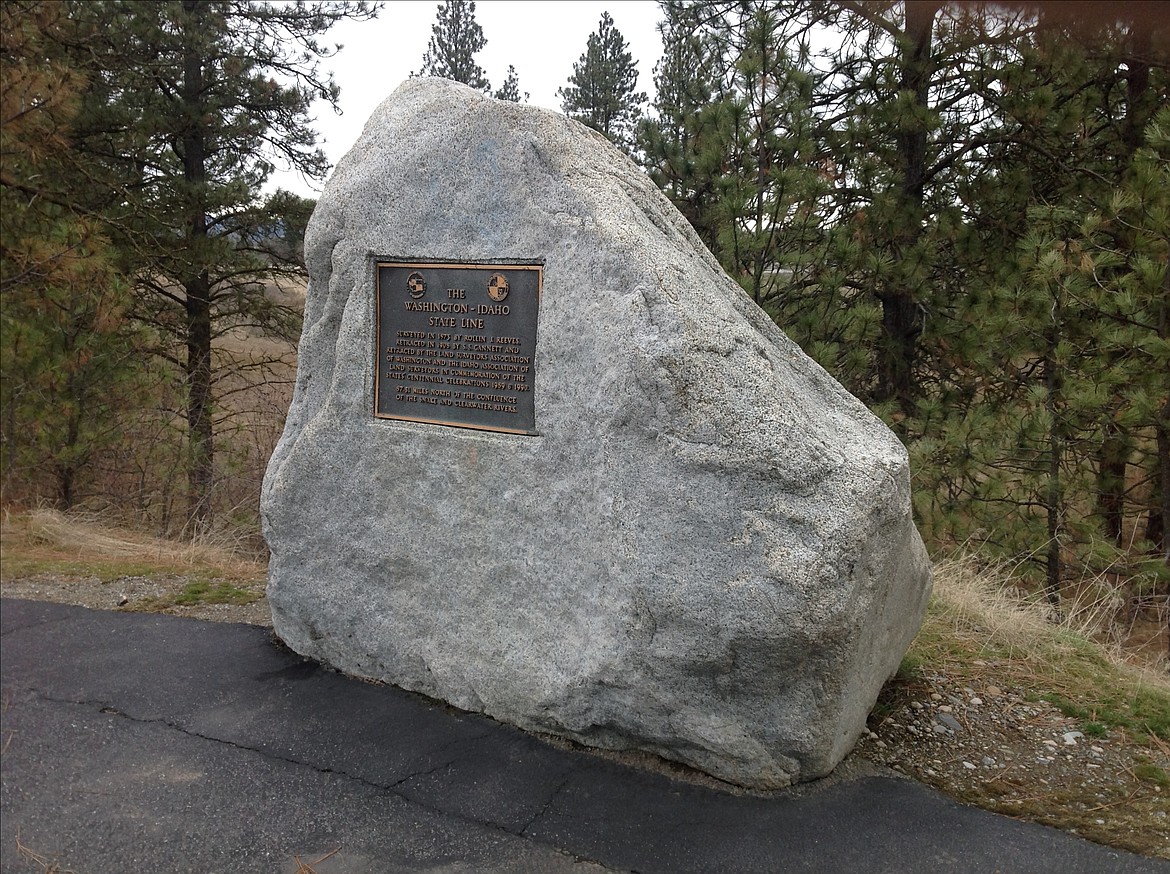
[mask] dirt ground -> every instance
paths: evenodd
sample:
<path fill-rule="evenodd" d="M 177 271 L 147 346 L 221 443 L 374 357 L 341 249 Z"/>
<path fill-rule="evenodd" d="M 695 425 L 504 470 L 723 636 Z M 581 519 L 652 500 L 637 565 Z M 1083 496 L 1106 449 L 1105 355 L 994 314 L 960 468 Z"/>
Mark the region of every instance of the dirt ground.
<path fill-rule="evenodd" d="M 189 577 L 179 574 L 155 574 L 139 576 L 123 576 L 106 582 L 97 576 L 71 577 L 49 574 L 38 574 L 26 578 L 4 581 L 0 586 L 3 596 L 78 605 L 95 609 L 155 612 L 204 620 L 247 623 L 272 627 L 271 617 L 264 591 L 264 580 L 235 584 L 241 588 L 252 591 L 258 598 L 250 604 L 202 603 L 186 606 L 173 603 L 189 582 Z"/>
<path fill-rule="evenodd" d="M 984 676 L 992 680 L 977 689 L 942 674 L 928 673 L 919 679 L 888 685 L 870 719 L 870 733 L 859 742 L 857 753 L 928 784 L 957 799 L 1011 816 L 1056 826 L 1098 842 L 1170 859 L 1170 789 L 1165 776 L 1170 765 L 1170 749 L 1153 754 L 1118 729 L 1087 737 L 1080 723 L 1023 689 L 994 685 L 996 663 L 987 663 Z"/>
<path fill-rule="evenodd" d="M 1012 816 L 1056 826 L 1098 842 L 1170 860 L 1170 749 L 1143 747 L 1117 729 L 1086 737 L 1078 722 L 1020 688 L 996 682 L 996 663 L 985 663 L 981 675 L 988 681 L 976 689 L 952 677 L 927 671 L 913 680 L 896 681 L 886 687 L 870 719 L 869 730 L 844 768 L 873 763 L 929 784 L 953 798 Z M 237 585 L 257 598 L 250 604 L 174 604 L 189 580 L 179 573 L 119 577 L 106 582 L 97 577 L 40 574 L 3 582 L 3 596 L 76 604 L 97 609 L 151 611 L 206 620 L 272 625 L 261 579 Z"/>

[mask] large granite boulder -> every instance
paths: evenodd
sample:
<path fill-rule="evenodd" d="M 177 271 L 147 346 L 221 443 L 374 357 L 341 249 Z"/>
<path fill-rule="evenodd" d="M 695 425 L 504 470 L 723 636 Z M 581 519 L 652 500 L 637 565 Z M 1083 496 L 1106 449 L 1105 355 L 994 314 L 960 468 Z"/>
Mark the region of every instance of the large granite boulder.
<path fill-rule="evenodd" d="M 513 724 L 602 747 L 646 750 L 748 787 L 772 788 L 825 775 L 852 749 L 882 684 L 895 670 L 921 622 L 930 588 L 929 562 L 911 519 L 906 451 L 889 430 L 788 339 L 722 270 L 678 212 L 637 167 L 596 133 L 556 113 L 495 100 L 447 80 L 416 79 L 403 83 L 375 112 L 353 150 L 341 161 L 318 202 L 305 243 L 310 279 L 295 395 L 263 488 L 264 532 L 272 552 L 268 590 L 276 632 L 292 649 L 351 674 L 392 683 Z M 385 259 L 544 262 L 534 369 L 535 436 L 375 418 L 375 262 Z"/>

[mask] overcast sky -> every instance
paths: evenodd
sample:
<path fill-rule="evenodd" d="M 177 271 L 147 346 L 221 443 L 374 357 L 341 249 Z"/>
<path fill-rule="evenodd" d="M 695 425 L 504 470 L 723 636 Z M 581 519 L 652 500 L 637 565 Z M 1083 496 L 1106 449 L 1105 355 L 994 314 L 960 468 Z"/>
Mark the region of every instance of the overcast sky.
<path fill-rule="evenodd" d="M 516 67 L 521 92 L 530 92 L 529 104 L 560 110 L 556 89 L 565 85 L 576 61 L 584 53 L 589 34 L 597 30 L 602 11 L 608 11 L 630 47 L 639 69 L 638 89 L 653 95 L 652 71 L 663 50 L 655 25 L 662 16 L 655 0 L 621 0 L 606 2 L 587 0 L 477 0 L 476 15 L 488 44 L 476 57 L 494 88 L 503 85 L 509 63 Z M 321 102 L 314 107 L 320 142 L 332 165 L 351 148 L 374 109 L 403 80 L 420 69 L 436 16 L 438 0 L 393 0 L 387 3 L 376 20 L 362 23 L 343 22 L 329 31 L 325 41 L 345 46 L 337 56 L 322 63 L 332 70 L 341 89 L 339 117 Z M 270 190 L 280 187 L 315 198 L 319 191 L 292 173 L 277 171 L 266 186 Z"/>

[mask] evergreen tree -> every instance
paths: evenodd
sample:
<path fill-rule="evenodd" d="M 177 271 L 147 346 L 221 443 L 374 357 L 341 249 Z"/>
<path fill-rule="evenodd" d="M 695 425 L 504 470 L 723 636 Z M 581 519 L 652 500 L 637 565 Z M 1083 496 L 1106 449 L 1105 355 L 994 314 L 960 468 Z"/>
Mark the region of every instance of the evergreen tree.
<path fill-rule="evenodd" d="M 724 216 L 719 246 L 724 263 L 759 305 L 773 301 L 792 285 L 819 242 L 823 220 L 819 208 L 824 186 L 820 177 L 818 148 L 815 138 L 817 124 L 810 105 L 813 81 L 791 52 L 794 45 L 801 52 L 799 40 L 792 38 L 788 21 L 769 3 L 743 4 L 735 34 L 740 51 L 729 71 L 728 86 L 722 99 L 725 163 L 738 171 L 719 180 L 717 208 Z"/>
<path fill-rule="evenodd" d="M 633 149 L 635 128 L 641 114 L 641 105 L 646 102 L 646 93 L 636 91 L 638 71 L 627 44 L 608 12 L 603 12 L 598 29 L 588 37 L 586 51 L 575 64 L 567 86 L 557 89 L 564 113 L 598 131 L 627 152 Z"/>
<path fill-rule="evenodd" d="M 866 80 L 852 63 L 832 70 L 843 82 L 855 83 L 845 125 L 833 129 L 835 149 L 857 201 L 839 200 L 854 217 L 833 234 L 828 257 L 877 293 L 888 338 L 884 293 L 911 289 L 923 321 L 913 349 L 909 406 L 887 390 L 898 383 L 879 367 L 872 399 L 896 401 L 885 408 L 910 444 L 919 487 L 916 494 L 920 518 L 935 539 L 978 540 L 997 553 L 1036 560 L 1054 607 L 1069 576 L 1093 576 L 1106 567 L 1134 566 L 1125 543 L 1142 549 L 1136 513 L 1158 504 L 1157 412 L 1167 394 L 1166 363 L 1154 363 L 1162 277 L 1154 189 L 1131 174 L 1139 128 L 1166 99 L 1165 69 L 1156 52 L 1133 50 L 1136 33 L 1123 25 L 1090 28 L 987 9 L 937 11 L 931 63 L 936 72 L 924 104 L 903 89 L 898 100 L 878 98 L 885 82 L 905 84 L 906 48 L 895 74 Z M 905 186 L 916 126 L 925 120 L 927 135 L 921 200 Z M 1146 180 L 1156 162 L 1145 151 Z M 864 56 L 883 57 L 875 45 Z"/>
<path fill-rule="evenodd" d="M 116 271 L 113 251 L 98 221 L 74 199 L 77 190 L 87 185 L 93 170 L 74 151 L 68 136 L 88 81 L 70 60 L 63 45 L 85 45 L 91 35 L 70 20 L 65 4 L 26 0 L 0 6 L 0 240 L 0 448 L 6 496 L 35 501 L 46 496 L 64 510 L 82 498 L 96 459 L 123 439 L 127 413 L 141 399 L 144 381 L 140 334 L 124 318 L 132 300 L 129 285 Z"/>
<path fill-rule="evenodd" d="M 523 102 L 527 102 L 529 98 L 529 92 L 520 93 L 517 74 L 513 65 L 509 65 L 506 79 L 504 85 L 493 94 L 496 99 L 519 103 L 523 100 Z"/>
<path fill-rule="evenodd" d="M 708 28 L 702 25 L 702 6 L 670 1 L 662 5 L 666 18 L 657 25 L 665 50 L 654 69 L 656 96 L 652 105 L 653 115 L 640 123 L 638 129 L 638 148 L 648 173 L 691 224 L 710 250 L 717 252 L 720 221 L 716 208 L 719 179 L 727 174 L 723 137 L 719 136 L 720 119 L 714 108 L 719 99 L 721 80 L 728 63 Z"/>
<path fill-rule="evenodd" d="M 372 16 L 365 3 L 271 4 L 232 0 L 183 0 L 149 3 L 111 1 L 70 5 L 71 16 L 96 30 L 101 36 L 73 59 L 79 67 L 94 71 L 73 131 L 74 146 L 103 174 L 103 182 L 88 186 L 88 196 L 103 204 L 101 220 L 120 256 L 120 268 L 134 279 L 139 297 L 131 315 L 163 338 L 156 351 L 182 369 L 187 431 L 189 512 L 197 522 L 209 520 L 215 476 L 213 430 L 217 367 L 212 355 L 214 340 L 232 327 L 253 326 L 290 338 L 297 336 L 299 315 L 266 297 L 263 286 L 272 276 L 298 269 L 279 260 L 255 231 L 267 220 L 257 195 L 278 160 L 317 180 L 328 168 L 310 125 L 309 107 L 318 98 L 336 105 L 338 87 L 319 70 L 319 60 L 330 53 L 316 39 L 340 18 Z"/>
<path fill-rule="evenodd" d="M 432 76 L 454 80 L 486 93 L 490 92 L 491 88 L 483 70 L 475 60 L 475 54 L 483 49 L 486 44 L 482 29 L 475 18 L 475 2 L 466 0 L 447 0 L 437 7 L 436 18 L 422 67 L 414 76 Z M 518 96 L 518 85 L 513 81 L 514 88 Z M 514 70 L 511 74 L 514 80 Z"/>
<path fill-rule="evenodd" d="M 1134 582 L 1151 577 L 1143 554 L 1148 547 L 1165 568 L 1170 398 L 1166 345 L 1165 123 L 1154 113 L 1169 102 L 1164 29 L 1125 21 L 1126 9 L 1077 21 L 1083 10 L 1026 5 L 873 4 L 843 1 L 831 4 L 805 2 L 668 5 L 657 117 L 641 127 L 648 169 L 726 266 L 794 338 L 893 425 L 910 445 L 918 520 L 931 542 L 978 542 L 997 555 L 1036 560 L 1055 603 L 1067 578 L 1127 567 Z M 803 50 L 801 38 L 813 27 L 837 34 L 818 55 Z M 800 189 L 792 204 L 808 211 L 807 222 L 785 207 L 784 192 Z M 686 88 L 700 80 L 710 96 L 692 101 Z"/>
<path fill-rule="evenodd" d="M 833 213 L 838 218 L 828 254 L 831 277 L 847 276 L 861 294 L 853 300 L 868 311 L 875 306 L 880 318 L 877 335 L 866 345 L 873 350 L 868 373 L 858 375 L 853 384 L 870 402 L 887 405 L 894 425 L 914 413 L 921 394 L 919 373 L 922 334 L 936 295 L 944 299 L 947 286 L 934 284 L 940 261 L 936 224 L 952 202 L 945 177 L 969 138 L 960 133 L 954 136 L 938 107 L 948 102 L 959 116 L 965 108 L 961 95 L 940 86 L 939 72 L 964 59 L 960 43 L 942 47 L 933 39 L 942 3 L 918 2 L 879 8 L 850 3 L 827 9 L 823 21 L 842 30 L 839 47 L 821 57 L 817 101 L 826 120 L 824 150 L 834 163 Z M 962 78 L 951 79 L 962 87 Z"/>
<path fill-rule="evenodd" d="M 308 223 L 316 204 L 315 200 L 303 197 L 279 188 L 265 200 L 261 208 L 259 221 L 254 228 L 249 229 L 248 243 L 258 251 L 264 252 L 273 263 L 290 267 L 295 270 L 302 270 L 306 268 L 304 256 L 304 239 Z"/>
<path fill-rule="evenodd" d="M 989 224 L 995 210 L 1014 211 L 1018 218 L 998 238 L 1011 245 L 1011 267 L 969 302 L 965 320 L 995 337 L 995 350 L 968 358 L 971 379 L 986 385 L 1000 419 L 986 422 L 979 466 L 966 471 L 961 495 L 971 499 L 966 516 L 995 531 L 1007 551 L 1021 552 L 1031 542 L 1044 567 L 1050 599 L 1055 603 L 1070 571 L 1090 575 L 1104 567 L 1136 567 L 1145 533 L 1152 549 L 1165 548 L 1149 519 L 1161 520 L 1163 449 L 1159 449 L 1170 385 L 1170 361 L 1165 354 L 1167 169 L 1170 157 L 1152 111 L 1170 98 L 1165 74 L 1155 73 L 1140 90 L 1117 74 L 1140 67 L 1132 53 L 1137 33 L 1125 27 L 1079 33 L 1079 28 L 1048 23 L 1019 44 L 1019 61 L 1000 70 L 1006 93 L 998 102 L 1005 132 L 998 162 L 1009 170 L 987 206 Z M 1133 132 L 1134 115 L 1146 123 L 1147 134 Z"/>

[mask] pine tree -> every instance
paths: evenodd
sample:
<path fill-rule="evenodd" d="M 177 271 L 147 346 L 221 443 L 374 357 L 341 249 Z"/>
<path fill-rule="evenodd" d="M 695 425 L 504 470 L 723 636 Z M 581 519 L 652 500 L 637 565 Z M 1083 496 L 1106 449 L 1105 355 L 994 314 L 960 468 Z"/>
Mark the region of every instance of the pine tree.
<path fill-rule="evenodd" d="M 105 180 L 88 188 L 87 196 L 103 205 L 100 218 L 120 256 L 121 271 L 133 277 L 139 297 L 131 315 L 163 338 L 156 351 L 181 369 L 187 432 L 189 513 L 198 522 L 209 521 L 215 475 L 213 433 L 218 373 L 212 350 L 215 339 L 231 328 L 252 325 L 291 339 L 300 328 L 296 312 L 273 303 L 262 290 L 272 276 L 298 269 L 277 259 L 255 230 L 267 220 L 257 195 L 278 160 L 314 179 L 322 179 L 328 167 L 310 126 L 309 106 L 318 98 L 335 105 L 340 89 L 319 70 L 319 60 L 330 53 L 316 39 L 338 20 L 374 14 L 365 3 L 270 4 L 231 0 L 183 0 L 152 4 L 113 1 L 70 5 L 71 16 L 96 29 L 101 37 L 74 58 L 77 65 L 94 72 L 72 133 L 76 150 L 86 155 Z"/>
<path fill-rule="evenodd" d="M 646 102 L 646 93 L 636 91 L 638 71 L 627 44 L 608 12 L 603 12 L 598 30 L 589 35 L 586 51 L 575 64 L 567 86 L 557 89 L 564 113 L 598 131 L 627 152 L 633 150 L 635 128 L 641 114 L 641 105 Z"/>
<path fill-rule="evenodd" d="M 716 190 L 720 178 L 726 174 L 718 114 L 714 109 L 723 73 L 730 64 L 702 21 L 699 5 L 671 2 L 664 5 L 665 19 L 657 25 L 665 50 L 654 69 L 656 96 L 652 106 L 653 114 L 638 125 L 638 150 L 648 173 L 691 224 L 709 249 L 717 252 L 720 220 L 716 210 Z"/>
<path fill-rule="evenodd" d="M 718 207 L 725 217 L 719 247 L 727 267 L 759 305 L 774 302 L 789 290 L 818 244 L 824 217 L 819 209 L 824 187 L 819 171 L 819 152 L 815 138 L 817 123 L 811 111 L 813 78 L 801 68 L 791 49 L 800 42 L 791 38 L 790 23 L 768 3 L 744 4 L 735 34 L 740 51 L 728 74 L 729 85 L 723 98 L 726 163 L 739 171 L 721 180 Z"/>
<path fill-rule="evenodd" d="M 504 85 L 492 95 L 497 99 L 516 103 L 527 102 L 530 96 L 528 92 L 520 93 L 518 82 L 518 77 L 513 65 L 509 65 L 506 79 Z"/>
<path fill-rule="evenodd" d="M 127 413 L 141 399 L 144 380 L 140 333 L 124 318 L 132 300 L 129 285 L 117 272 L 114 253 L 97 220 L 75 200 L 75 192 L 87 184 L 93 171 L 74 151 L 68 135 L 88 84 L 86 75 L 71 63 L 63 45 L 86 45 L 91 34 L 70 20 L 65 4 L 26 0 L 0 5 L 0 215 L 0 296 L 0 446 L 5 494 L 34 502 L 45 496 L 66 510 L 83 497 L 97 459 L 123 439 Z"/>
<path fill-rule="evenodd" d="M 1078 33 L 1077 28 L 1024 16 L 1015 22 L 980 21 L 981 32 L 965 51 L 968 59 L 947 65 L 953 77 L 965 79 L 972 119 L 966 155 L 949 163 L 962 169 L 952 188 L 962 215 L 957 222 L 945 210 L 925 226 L 923 242 L 938 246 L 943 228 L 949 232 L 947 269 L 958 281 L 953 292 L 924 297 L 932 320 L 923 342 L 916 416 L 904 424 L 917 472 L 919 518 L 938 540 L 981 542 L 988 551 L 1034 562 L 1042 570 L 1049 599 L 1057 608 L 1065 581 L 1142 564 L 1140 515 L 1158 504 L 1158 416 L 1168 392 L 1168 362 L 1159 353 L 1159 302 L 1165 298 L 1164 212 L 1156 170 L 1160 154 L 1134 146 L 1133 112 L 1166 102 L 1166 78 L 1156 73 L 1146 83 L 1155 99 L 1127 83 L 1138 66 L 1130 52 L 1126 27 Z"/>
<path fill-rule="evenodd" d="M 487 93 L 491 90 L 489 82 L 473 56 L 487 45 L 482 29 L 475 18 L 476 7 L 474 0 L 446 0 L 437 7 L 436 20 L 432 27 L 432 34 L 420 69 L 414 76 L 432 76 L 450 79 Z M 518 95 L 518 85 L 515 89 Z"/>
<path fill-rule="evenodd" d="M 938 175 L 948 164 L 937 105 L 944 98 L 936 80 L 948 59 L 933 37 L 942 3 L 916 2 L 881 9 L 846 3 L 839 9 L 826 7 L 824 20 L 843 31 L 839 47 L 822 59 L 817 99 L 827 120 L 824 153 L 833 159 L 836 188 L 833 209 L 840 218 L 831 258 L 837 268 L 860 279 L 866 308 L 875 304 L 881 316 L 869 373 L 853 382 L 871 402 L 887 405 L 894 424 L 913 414 L 920 396 L 918 375 L 923 316 L 932 304 L 924 292 L 931 288 L 938 250 L 931 227 L 947 198 Z M 958 45 L 945 49 L 956 56 Z"/>
<path fill-rule="evenodd" d="M 910 448 L 918 521 L 933 544 L 980 544 L 987 553 L 1033 565 L 1058 611 L 1066 581 L 1119 573 L 1132 589 L 1167 585 L 1166 529 L 1170 521 L 1170 365 L 1167 357 L 1170 123 L 1165 28 L 1126 19 L 1127 9 L 989 4 L 741 3 L 667 6 L 667 54 L 660 65 L 658 116 L 642 126 L 647 167 L 728 268 L 800 344 L 896 428 Z M 704 68 L 692 46 L 715 46 L 706 108 L 692 104 L 686 88 Z M 814 55 L 799 48 L 810 27 L 831 30 L 830 48 Z M 805 225 L 784 209 L 784 192 L 803 179 L 796 203 L 811 211 Z"/>
<path fill-rule="evenodd" d="M 1013 439 L 1004 441 L 992 472 L 972 480 L 980 486 L 1006 480 L 999 502 L 1017 508 L 1008 526 L 1017 537 L 1031 531 L 1046 544 L 1043 556 L 1049 594 L 1054 603 L 1070 570 L 1089 575 L 1104 567 L 1133 567 L 1145 533 L 1152 533 L 1152 549 L 1160 545 L 1147 523 L 1143 532 L 1136 516 L 1165 518 L 1159 504 L 1166 399 L 1170 393 L 1170 362 L 1164 347 L 1167 276 L 1167 153 L 1152 112 L 1170 97 L 1165 76 L 1148 79 L 1151 96 L 1122 81 L 1124 98 L 1118 94 L 1118 70 L 1134 71 L 1126 27 L 1088 34 L 1049 25 L 1023 45 L 1019 65 L 1004 71 L 1009 93 L 1001 103 L 1005 124 L 1015 131 L 1013 192 L 1027 194 L 1026 219 L 1020 222 L 1014 254 L 1019 274 L 991 290 L 996 309 L 1010 308 L 1014 318 L 995 333 L 1001 348 L 998 402 L 1009 414 Z M 1133 131 L 1135 113 L 1145 122 L 1150 137 Z M 1092 135 L 1080 138 L 1086 119 L 1094 119 Z M 1045 527 L 1040 535 L 1036 509 L 1042 509 Z"/>

